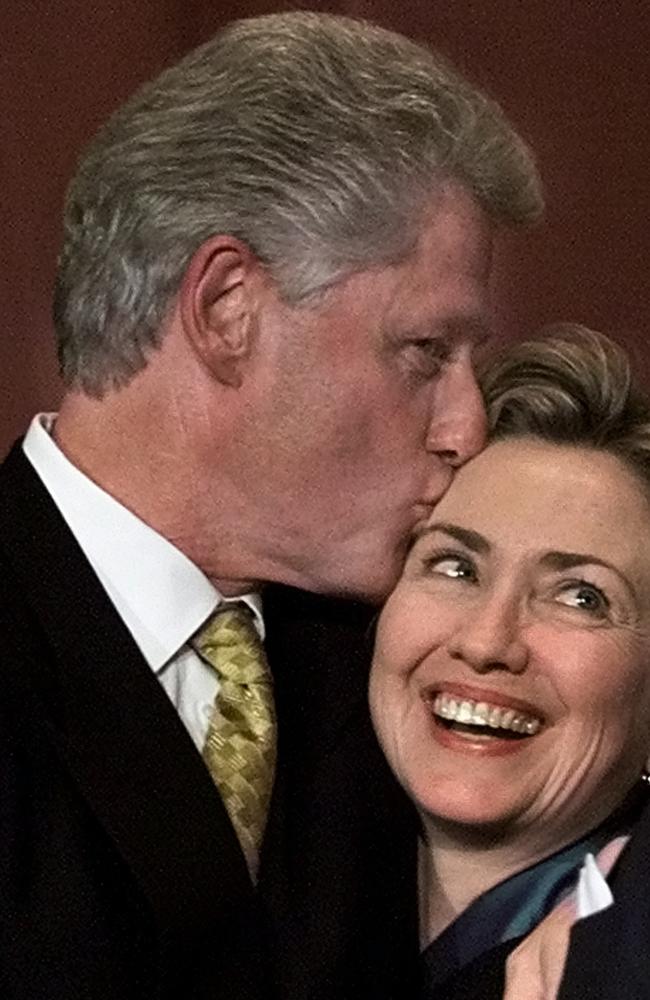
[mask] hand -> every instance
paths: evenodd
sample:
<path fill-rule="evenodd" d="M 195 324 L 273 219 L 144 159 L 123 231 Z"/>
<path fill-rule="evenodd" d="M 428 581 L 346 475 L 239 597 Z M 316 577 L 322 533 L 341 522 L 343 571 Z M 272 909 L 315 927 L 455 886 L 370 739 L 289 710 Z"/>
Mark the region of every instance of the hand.
<path fill-rule="evenodd" d="M 558 904 L 509 956 L 506 965 L 506 984 L 504 1000 L 556 1000 L 567 957 L 571 929 L 577 918 L 575 892 Z M 597 864 L 604 877 L 608 875 L 629 840 L 629 836 L 619 836 L 610 841 L 599 853 L 596 859 Z"/>

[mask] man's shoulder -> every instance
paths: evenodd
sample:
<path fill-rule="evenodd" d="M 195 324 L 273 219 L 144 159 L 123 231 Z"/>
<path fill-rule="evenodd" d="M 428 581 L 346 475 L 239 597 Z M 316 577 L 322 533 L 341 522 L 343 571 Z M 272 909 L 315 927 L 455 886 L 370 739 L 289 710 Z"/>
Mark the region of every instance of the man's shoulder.
<path fill-rule="evenodd" d="M 22 621 L 24 607 L 33 620 L 38 620 L 47 631 L 60 629 L 59 623 L 71 617 L 73 609 L 81 603 L 99 608 L 107 604 L 100 585 L 72 533 L 33 466 L 22 450 L 22 443 L 18 441 L 0 466 L 0 598 L 7 627 L 7 616 Z M 106 611 L 106 628 L 109 623 Z"/>
<path fill-rule="evenodd" d="M 0 553 L 8 563 L 20 564 L 38 552 L 39 537 L 59 533 L 65 529 L 65 525 L 56 507 L 31 463 L 24 453 L 22 447 L 22 439 L 18 439 L 0 465 Z"/>
<path fill-rule="evenodd" d="M 0 484 L 4 489 L 4 483 L 6 479 L 10 479 L 20 473 L 21 466 L 25 463 L 29 465 L 23 451 L 23 447 L 24 435 L 15 440 L 6 453 L 3 454 L 0 460 Z"/>
<path fill-rule="evenodd" d="M 2 523 L 2 518 L 23 518 L 28 515 L 28 510 L 34 502 L 38 501 L 42 504 L 47 495 L 45 490 L 35 470 L 23 451 L 23 438 L 19 438 L 14 444 L 0 463 L 0 527 Z"/>

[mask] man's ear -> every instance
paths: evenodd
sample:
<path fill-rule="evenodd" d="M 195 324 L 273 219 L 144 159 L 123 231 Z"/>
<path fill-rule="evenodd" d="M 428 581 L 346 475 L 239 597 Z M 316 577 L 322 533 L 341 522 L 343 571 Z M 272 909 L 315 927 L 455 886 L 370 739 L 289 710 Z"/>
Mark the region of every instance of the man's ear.
<path fill-rule="evenodd" d="M 245 362 L 250 352 L 254 327 L 255 279 L 260 267 L 259 261 L 242 241 L 226 235 L 217 235 L 202 244 L 193 256 L 185 273 L 179 293 L 180 314 L 185 334 L 193 349 L 216 379 L 224 384 L 237 388 L 241 385 Z"/>

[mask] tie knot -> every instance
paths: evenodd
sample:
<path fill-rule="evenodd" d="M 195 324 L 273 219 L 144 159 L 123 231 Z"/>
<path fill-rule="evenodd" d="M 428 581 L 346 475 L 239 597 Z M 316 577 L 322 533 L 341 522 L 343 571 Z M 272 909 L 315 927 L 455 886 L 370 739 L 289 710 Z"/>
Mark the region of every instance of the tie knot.
<path fill-rule="evenodd" d="M 270 679 L 269 670 L 262 642 L 254 622 L 251 610 L 243 602 L 219 609 L 193 639 L 192 644 L 197 651 L 218 673 L 221 677 L 239 684 L 268 683 Z"/>

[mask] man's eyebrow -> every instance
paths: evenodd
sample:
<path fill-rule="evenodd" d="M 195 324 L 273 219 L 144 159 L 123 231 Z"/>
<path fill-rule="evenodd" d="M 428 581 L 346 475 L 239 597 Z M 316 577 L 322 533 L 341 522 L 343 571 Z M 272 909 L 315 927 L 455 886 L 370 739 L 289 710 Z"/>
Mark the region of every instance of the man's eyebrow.
<path fill-rule="evenodd" d="M 460 542 L 472 551 L 483 555 L 488 553 L 491 548 L 490 544 L 485 537 L 475 531 L 447 522 L 438 521 L 425 525 L 417 534 L 418 539 L 430 534 L 437 532 L 441 532 L 451 537 Z"/>

